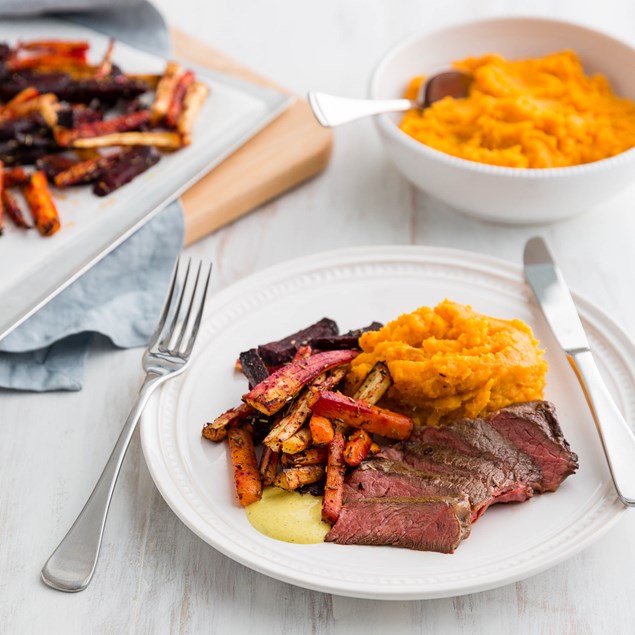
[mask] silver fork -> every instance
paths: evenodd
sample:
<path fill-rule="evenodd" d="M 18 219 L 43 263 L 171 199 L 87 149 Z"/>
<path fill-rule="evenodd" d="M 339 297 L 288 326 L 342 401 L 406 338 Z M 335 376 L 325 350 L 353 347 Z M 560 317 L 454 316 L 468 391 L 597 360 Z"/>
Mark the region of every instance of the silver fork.
<path fill-rule="evenodd" d="M 87 502 L 67 534 L 42 568 L 42 579 L 48 585 L 60 591 L 75 592 L 85 589 L 91 581 L 96 565 L 112 495 L 123 460 L 143 409 L 152 393 L 160 384 L 184 371 L 188 365 L 201 321 L 211 274 L 211 265 L 204 270 L 201 261 L 195 274 L 189 260 L 179 291 L 178 287 L 179 271 L 184 267 L 181 258 L 175 266 L 169 290 L 160 320 L 143 356 L 143 366 L 146 376 L 137 398 L 103 471 Z"/>

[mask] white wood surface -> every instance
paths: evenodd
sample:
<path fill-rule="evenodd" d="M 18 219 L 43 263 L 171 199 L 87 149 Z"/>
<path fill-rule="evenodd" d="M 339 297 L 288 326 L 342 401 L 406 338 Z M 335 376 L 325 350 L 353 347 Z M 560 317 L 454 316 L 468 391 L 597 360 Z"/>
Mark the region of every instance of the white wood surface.
<path fill-rule="evenodd" d="M 343 598 L 300 589 L 268 578 L 231 561 L 193 535 L 166 506 L 150 478 L 136 436 L 130 450 L 113 500 L 98 570 L 88 590 L 71 596 L 48 589 L 39 580 L 39 569 L 76 516 L 109 453 L 141 381 L 140 350 L 118 351 L 98 340 L 90 353 L 85 389 L 80 393 L 43 395 L 0 392 L 0 633 L 365 633 L 552 633 L 556 634 L 633 633 L 635 626 L 635 510 L 588 550 L 542 574 L 495 590 L 451 599 L 416 602 L 379 602 Z M 263 267 L 301 255 L 338 247 L 379 244 L 424 244 L 470 249 L 520 263 L 523 242 L 538 231 L 550 241 L 570 286 L 600 305 L 635 338 L 635 187 L 615 201 L 578 220 L 536 228 L 495 226 L 466 218 L 409 186 L 385 159 L 371 122 L 364 121 L 337 130 L 332 164 L 323 175 L 189 248 L 188 253 L 215 261 L 214 289 L 219 289 Z M 627 0 L 528 0 L 522 3 L 500 0 L 398 0 L 323 0 L 319 3 L 294 0 L 217 0 L 207 3 L 190 0 L 160 0 L 159 5 L 171 22 L 301 95 L 311 88 L 354 96 L 364 96 L 369 73 L 385 48 L 415 31 L 465 18 L 510 14 L 537 14 L 575 19 L 635 42 L 635 4 Z"/>

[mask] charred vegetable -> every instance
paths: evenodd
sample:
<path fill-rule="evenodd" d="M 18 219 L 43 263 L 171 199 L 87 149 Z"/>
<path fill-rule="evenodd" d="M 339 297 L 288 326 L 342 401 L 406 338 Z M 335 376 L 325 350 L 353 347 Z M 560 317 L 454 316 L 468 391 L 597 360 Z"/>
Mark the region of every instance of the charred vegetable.
<path fill-rule="evenodd" d="M 312 410 L 319 415 L 342 421 L 346 424 L 391 439 L 402 440 L 409 437 L 413 428 L 413 420 L 405 415 L 380 408 L 339 393 L 324 391 L 319 393 L 315 402 L 312 406 Z"/>
<path fill-rule="evenodd" d="M 49 190 L 46 177 L 44 173 L 40 171 L 36 171 L 30 178 L 29 182 L 23 189 L 24 196 L 31 211 L 35 225 L 39 233 L 44 236 L 50 236 L 57 232 L 60 228 L 60 221 L 58 213 Z"/>
<path fill-rule="evenodd" d="M 277 412 L 300 391 L 302 387 L 322 373 L 332 368 L 349 362 L 357 355 L 357 351 L 328 351 L 298 361 L 283 367 L 271 375 L 243 397 L 244 401 L 264 414 L 271 415 Z"/>
<path fill-rule="evenodd" d="M 160 159 L 160 153 L 153 147 L 140 147 L 134 149 L 129 153 L 120 153 L 115 161 L 110 165 L 108 170 L 103 172 L 99 179 L 93 186 L 93 192 L 98 196 L 105 196 L 134 179 L 137 176 L 156 164 Z"/>

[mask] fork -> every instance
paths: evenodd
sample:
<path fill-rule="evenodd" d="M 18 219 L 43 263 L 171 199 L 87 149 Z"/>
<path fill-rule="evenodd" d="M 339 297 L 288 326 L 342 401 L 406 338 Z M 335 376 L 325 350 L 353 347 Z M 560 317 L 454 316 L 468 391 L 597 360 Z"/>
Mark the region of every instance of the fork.
<path fill-rule="evenodd" d="M 101 475 L 85 505 L 69 531 L 44 565 L 41 573 L 43 582 L 59 591 L 76 592 L 84 590 L 92 579 L 96 566 L 110 503 L 123 460 L 143 409 L 153 391 L 165 381 L 180 374 L 187 368 L 200 325 L 211 275 L 211 265 L 203 270 L 203 262 L 199 263 L 196 274 L 189 260 L 178 292 L 179 271 L 185 266 L 180 258 L 175 265 L 170 286 L 159 322 L 143 356 L 143 366 L 146 376 L 132 409 Z"/>

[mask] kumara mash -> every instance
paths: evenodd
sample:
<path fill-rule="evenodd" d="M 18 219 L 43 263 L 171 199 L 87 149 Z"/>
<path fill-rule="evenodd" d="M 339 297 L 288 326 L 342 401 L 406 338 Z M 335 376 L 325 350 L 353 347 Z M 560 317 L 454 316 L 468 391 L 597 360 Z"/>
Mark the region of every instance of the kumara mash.
<path fill-rule="evenodd" d="M 455 67 L 472 74 L 473 80 L 468 97 L 463 99 L 444 98 L 425 110 L 412 110 L 406 113 L 400 125 L 402 130 L 420 142 L 451 155 L 482 163 L 521 168 L 548 168 L 570 166 L 592 162 L 613 156 L 635 146 L 635 104 L 632 100 L 615 96 L 605 76 L 598 74 L 587 76 L 577 55 L 571 51 L 562 51 L 541 58 L 509 61 L 498 55 L 469 58 L 455 63 Z M 406 91 L 409 98 L 415 98 L 423 77 L 414 77 Z"/>
<path fill-rule="evenodd" d="M 412 409 L 412 414 L 423 424 L 436 425 L 447 420 L 463 417 L 471 418 L 514 403 L 543 398 L 547 365 L 530 328 L 520 320 L 503 320 L 477 313 L 470 307 L 446 300 L 434 308 L 422 307 L 387 324 L 378 331 L 364 333 L 360 339 L 361 353 L 353 360 L 348 378 L 352 388 L 361 382 L 375 362 L 381 360 L 386 362 L 394 382 L 388 397 Z"/>

